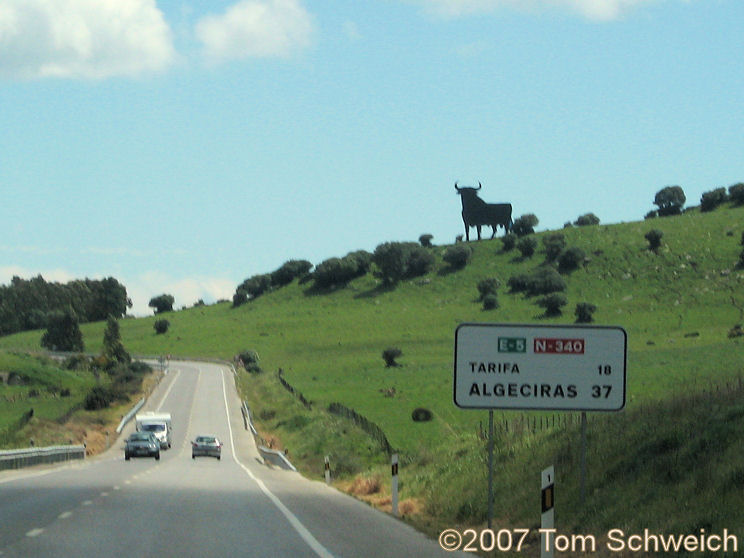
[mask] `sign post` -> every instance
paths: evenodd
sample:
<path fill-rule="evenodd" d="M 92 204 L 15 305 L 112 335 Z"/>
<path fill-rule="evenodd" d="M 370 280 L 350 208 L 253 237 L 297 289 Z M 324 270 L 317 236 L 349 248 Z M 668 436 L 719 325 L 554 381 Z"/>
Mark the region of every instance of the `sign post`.
<path fill-rule="evenodd" d="M 476 409 L 557 410 L 574 411 L 620 411 L 625 405 L 627 334 L 621 327 L 585 326 L 553 326 L 465 323 L 456 329 L 454 369 L 454 402 L 458 407 Z"/>
<path fill-rule="evenodd" d="M 455 334 L 454 369 L 454 403 L 462 409 L 489 409 L 489 454 L 488 525 L 490 529 L 492 520 L 493 434 L 493 409 L 582 411 L 582 441 L 586 438 L 586 411 L 621 411 L 626 404 L 626 388 L 627 334 L 623 328 L 615 326 L 498 324 L 476 323 L 464 323 L 457 327 Z M 581 499 L 583 503 L 585 489 L 585 452 L 583 448 L 581 460 Z"/>
<path fill-rule="evenodd" d="M 541 473 L 541 539 L 540 543 L 541 553 L 541 558 L 553 558 L 553 541 L 550 540 L 547 530 L 554 528 L 554 512 L 555 492 L 554 488 L 555 480 L 554 466 L 550 466 Z"/>

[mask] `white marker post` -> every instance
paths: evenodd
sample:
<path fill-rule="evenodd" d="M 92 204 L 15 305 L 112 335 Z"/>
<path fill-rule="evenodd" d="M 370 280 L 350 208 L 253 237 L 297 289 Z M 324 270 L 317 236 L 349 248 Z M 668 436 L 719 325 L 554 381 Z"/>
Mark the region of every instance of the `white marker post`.
<path fill-rule="evenodd" d="M 330 462 L 329 457 L 327 454 L 324 459 L 325 480 L 326 484 L 330 484 Z"/>
<path fill-rule="evenodd" d="M 554 488 L 555 478 L 554 467 L 551 466 L 541 472 L 541 508 L 542 512 L 541 519 L 541 533 L 540 540 L 541 558 L 553 558 L 554 554 L 553 550 L 554 542 L 554 535 L 552 540 L 549 539 L 549 535 L 545 530 L 554 528 L 554 507 L 555 493 Z"/>
<path fill-rule="evenodd" d="M 398 515 L 398 454 L 393 454 L 391 460 L 392 458 L 392 485 L 391 489 L 392 495 L 392 513 L 396 518 Z"/>

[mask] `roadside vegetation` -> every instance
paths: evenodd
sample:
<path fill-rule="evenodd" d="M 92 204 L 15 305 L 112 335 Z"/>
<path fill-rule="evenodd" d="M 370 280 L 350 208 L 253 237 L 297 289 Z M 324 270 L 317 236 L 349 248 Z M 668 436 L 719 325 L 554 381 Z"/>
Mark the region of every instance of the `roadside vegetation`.
<path fill-rule="evenodd" d="M 557 479 L 556 525 L 563 531 L 601 535 L 611 528 L 697 534 L 736 528 L 744 523 L 740 502 L 744 494 L 744 410 L 742 382 L 744 378 L 744 270 L 741 266 L 744 206 L 729 197 L 710 210 L 679 211 L 680 192 L 672 186 L 657 200 L 662 216 L 631 223 L 600 225 L 593 214 L 560 231 L 530 232 L 534 215 L 521 220 L 520 237 L 439 246 L 387 243 L 374 253 L 356 252 L 325 264 L 320 284 L 304 263 L 287 266 L 299 272 L 288 282 L 257 278 L 238 287 L 236 300 L 167 313 L 169 328 L 157 334 L 153 324 L 163 316 L 120 321 L 122 343 L 134 354 L 213 357 L 229 360 L 244 353 L 251 369 L 240 371 L 238 382 L 263 438 L 274 447 L 287 450 L 293 463 L 309 478 L 323 479 L 323 456 L 329 455 L 335 484 L 385 509 L 390 503 L 389 454 L 375 426 L 400 457 L 401 510 L 408 520 L 435 536 L 445 527 L 482 528 L 486 519 L 486 412 L 461 410 L 452 403 L 454 329 L 462 322 L 489 322 L 619 325 L 628 332 L 627 405 L 621 413 L 589 414 L 586 503 L 578 497 L 579 430 L 577 414 L 496 412 L 496 525 L 534 529 L 539 523 L 539 471 L 555 464 Z M 0 348 L 38 351 L 43 330 L 0 337 Z M 102 352 L 105 323 L 80 324 L 87 351 Z M 380 355 L 391 348 L 401 352 L 390 367 Z M 536 555 L 534 539 L 530 551 L 519 555 Z"/>

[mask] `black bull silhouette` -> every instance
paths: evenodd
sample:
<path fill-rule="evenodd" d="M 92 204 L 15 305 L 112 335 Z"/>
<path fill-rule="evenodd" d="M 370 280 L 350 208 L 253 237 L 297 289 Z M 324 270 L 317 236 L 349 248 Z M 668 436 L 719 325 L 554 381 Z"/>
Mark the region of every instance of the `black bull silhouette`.
<path fill-rule="evenodd" d="M 492 238 L 494 237 L 498 226 L 503 226 L 506 234 L 511 230 L 513 223 L 511 215 L 512 211 L 512 207 L 510 203 L 489 204 L 480 199 L 477 193 L 482 187 L 479 181 L 479 188 L 465 187 L 458 187 L 455 181 L 455 188 L 461 197 L 462 205 L 462 216 L 465 227 L 466 236 L 466 240 L 469 241 L 469 227 L 476 227 L 479 241 L 481 238 L 481 226 L 486 225 L 492 227 Z"/>

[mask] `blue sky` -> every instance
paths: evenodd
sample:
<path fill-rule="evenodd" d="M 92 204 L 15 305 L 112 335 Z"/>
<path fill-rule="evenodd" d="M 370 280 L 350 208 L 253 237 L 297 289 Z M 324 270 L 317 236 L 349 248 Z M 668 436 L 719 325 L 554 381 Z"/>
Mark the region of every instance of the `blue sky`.
<path fill-rule="evenodd" d="M 666 185 L 681 185 L 690 205 L 697 205 L 703 192 L 744 181 L 744 3 L 739 0 L 286 0 L 209 1 L 143 0 L 0 0 L 0 283 L 41 274 L 49 280 L 113 276 L 126 285 L 138 315 L 149 314 L 148 299 L 163 292 L 175 295 L 176 307 L 231 297 L 237 284 L 250 275 L 272 271 L 289 259 L 322 260 L 389 241 L 416 241 L 423 232 L 434 235 L 434 244 L 450 243 L 464 231 L 454 185 L 483 184 L 483 200 L 513 203 L 515 216 L 534 212 L 541 230 L 558 228 L 590 211 L 604 223 L 640 220 L 653 207 L 654 194 Z"/>

